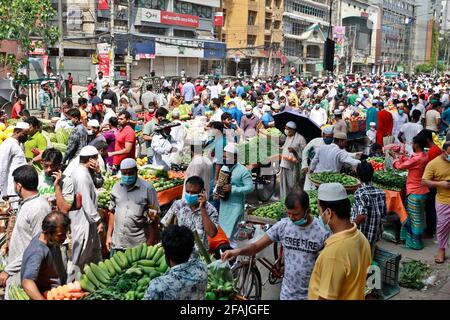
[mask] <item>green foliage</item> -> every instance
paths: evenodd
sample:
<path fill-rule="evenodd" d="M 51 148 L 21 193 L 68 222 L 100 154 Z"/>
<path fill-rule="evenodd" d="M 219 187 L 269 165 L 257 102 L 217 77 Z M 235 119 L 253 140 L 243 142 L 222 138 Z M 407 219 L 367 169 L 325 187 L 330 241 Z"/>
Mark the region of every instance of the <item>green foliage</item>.
<path fill-rule="evenodd" d="M 420 64 L 416 66 L 415 71 L 417 74 L 424 73 L 431 73 L 433 70 L 433 65 L 429 63 L 423 63 L 425 64 Z"/>

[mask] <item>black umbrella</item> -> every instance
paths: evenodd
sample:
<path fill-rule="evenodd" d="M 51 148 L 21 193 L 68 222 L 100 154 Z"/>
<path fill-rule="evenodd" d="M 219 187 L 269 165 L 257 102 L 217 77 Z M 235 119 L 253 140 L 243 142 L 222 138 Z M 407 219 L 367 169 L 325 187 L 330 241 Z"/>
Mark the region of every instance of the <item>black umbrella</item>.
<path fill-rule="evenodd" d="M 311 141 L 313 139 L 321 136 L 321 130 L 319 126 L 314 122 L 307 117 L 291 111 L 286 111 L 273 115 L 275 123 L 275 127 L 282 132 L 284 132 L 286 124 L 290 121 L 296 122 L 297 127 L 296 131 L 300 134 L 305 138 L 307 142 Z"/>

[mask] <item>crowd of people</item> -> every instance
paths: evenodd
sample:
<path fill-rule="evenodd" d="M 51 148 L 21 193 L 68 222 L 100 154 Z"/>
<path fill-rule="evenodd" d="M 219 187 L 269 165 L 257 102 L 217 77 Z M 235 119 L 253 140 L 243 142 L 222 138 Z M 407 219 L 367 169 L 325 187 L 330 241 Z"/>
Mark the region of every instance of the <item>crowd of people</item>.
<path fill-rule="evenodd" d="M 39 97 L 41 118 L 55 118 L 55 130 L 71 128 L 67 150 L 64 154 L 52 147 L 42 134 L 39 118 L 30 115 L 26 108 L 26 97 L 21 95 L 12 109 L 12 118 L 19 119 L 11 136 L 0 145 L 0 195 L 9 198 L 18 197 L 21 201 L 10 203 L 18 212 L 10 242 L 1 249 L 9 255 L 5 271 L 0 274 L 0 286 L 6 286 L 6 299 L 11 284 L 21 284 L 32 299 L 42 299 L 42 293 L 54 285 L 74 280 L 86 264 L 102 261 L 101 235 L 106 234 L 105 248 L 112 254 L 145 242 L 152 245 L 161 239 L 171 271 L 149 284 L 145 299 L 203 299 L 206 288 L 206 268 L 199 259 L 191 231 L 197 231 L 206 248 L 224 260 L 231 260 L 240 255 L 253 255 L 275 242 L 282 242 L 285 265 L 280 299 L 363 299 L 367 273 L 383 231 L 382 219 L 387 215 L 386 194 L 372 184 L 374 169 L 365 159 L 370 156 L 385 156 L 391 160 L 393 169 L 407 170 L 406 201 L 407 219 L 402 225 L 401 237 L 407 248 L 424 249 L 423 236 L 437 237 L 438 247 L 435 263 L 444 263 L 450 232 L 450 77 L 405 76 L 389 79 L 377 76 L 303 78 L 294 71 L 285 76 L 231 80 L 186 77 L 173 86 L 163 78 L 161 89 L 146 83 L 142 94 L 127 83 L 112 87 L 100 71 L 95 81 L 88 79 L 87 98 L 81 97 L 75 102 L 70 98 L 64 98 L 60 114 L 51 108 L 52 95 L 47 82 L 42 82 Z M 264 237 L 247 247 L 237 248 L 238 223 L 244 219 L 246 197 L 254 191 L 251 170 L 239 162 L 239 151 L 237 144 L 257 136 L 259 131 L 276 127 L 276 115 L 287 111 L 306 117 L 321 129 L 322 135 L 307 141 L 302 133 L 303 127 L 290 120 L 281 130 L 285 137 L 279 146 L 280 194 L 273 198 L 284 201 L 287 216 L 272 226 Z M 155 188 L 138 175 L 137 157 L 145 155 L 151 164 L 169 171 L 178 157 L 190 152 L 191 160 L 186 172 L 182 199 L 175 200 L 162 218 Z M 340 172 L 344 166 L 351 166 L 361 183 L 354 195 L 355 200 L 352 205 L 342 184 L 322 184 L 318 189 L 319 218 L 312 216 L 307 191 L 316 188 L 309 179 L 311 173 Z M 121 177 L 112 189 L 106 225 L 98 207 L 98 189 L 102 187 L 106 173 Z M 364 147 L 356 152 L 348 152 L 349 133 L 347 120 L 364 119 Z M 187 120 L 204 119 L 208 139 L 186 139 Z M 441 148 L 435 144 L 435 135 L 447 140 Z M 182 117 L 181 107 L 188 105 L 188 117 Z M 140 138 L 145 149 L 140 149 Z"/>

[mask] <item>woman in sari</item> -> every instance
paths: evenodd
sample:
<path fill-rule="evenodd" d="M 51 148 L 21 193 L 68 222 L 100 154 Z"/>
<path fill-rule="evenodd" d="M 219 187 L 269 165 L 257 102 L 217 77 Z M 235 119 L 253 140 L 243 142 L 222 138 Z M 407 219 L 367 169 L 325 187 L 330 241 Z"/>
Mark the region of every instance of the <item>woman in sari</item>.
<path fill-rule="evenodd" d="M 407 206 L 406 210 L 408 215 L 407 220 L 403 223 L 400 236 L 401 240 L 405 241 L 405 246 L 412 249 L 419 250 L 423 249 L 424 245 L 422 239 L 422 235 L 426 227 L 425 220 L 425 207 L 427 195 L 429 191 L 428 187 L 422 184 L 422 177 L 426 166 L 428 162 L 428 155 L 424 152 L 427 142 L 423 136 L 419 135 L 413 138 L 413 155 L 409 158 L 403 156 L 396 159 L 393 163 L 393 168 L 401 170 L 408 170 L 407 182 L 406 184 Z"/>

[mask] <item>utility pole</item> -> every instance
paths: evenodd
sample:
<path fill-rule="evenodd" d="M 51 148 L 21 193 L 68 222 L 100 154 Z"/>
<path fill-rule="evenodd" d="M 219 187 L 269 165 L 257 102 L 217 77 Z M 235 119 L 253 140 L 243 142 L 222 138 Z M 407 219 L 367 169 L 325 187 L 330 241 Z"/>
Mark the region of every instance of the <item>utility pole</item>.
<path fill-rule="evenodd" d="M 114 0 L 110 0 L 110 25 L 111 45 L 110 49 L 111 51 L 111 60 L 110 73 L 110 77 L 112 85 L 114 85 L 115 71 L 115 60 L 114 39 L 114 21 L 115 17 L 114 6 Z"/>
<path fill-rule="evenodd" d="M 127 55 L 130 56 L 131 56 L 131 23 L 132 9 L 131 4 L 132 6 L 132 0 L 128 0 L 128 18 L 127 37 L 128 42 L 127 47 Z M 131 82 L 131 64 L 129 60 L 127 60 L 126 67 L 127 77 L 127 81 Z"/>
<path fill-rule="evenodd" d="M 353 58 L 355 54 L 356 35 L 357 32 L 357 25 L 352 26 L 353 31 L 352 46 L 350 58 L 350 68 L 349 73 L 353 73 Z"/>
<path fill-rule="evenodd" d="M 57 68 L 58 71 L 62 76 L 62 72 L 64 68 L 64 50 L 63 31 L 62 4 L 62 0 L 58 0 L 58 28 L 60 32 L 59 37 L 59 52 Z"/>

